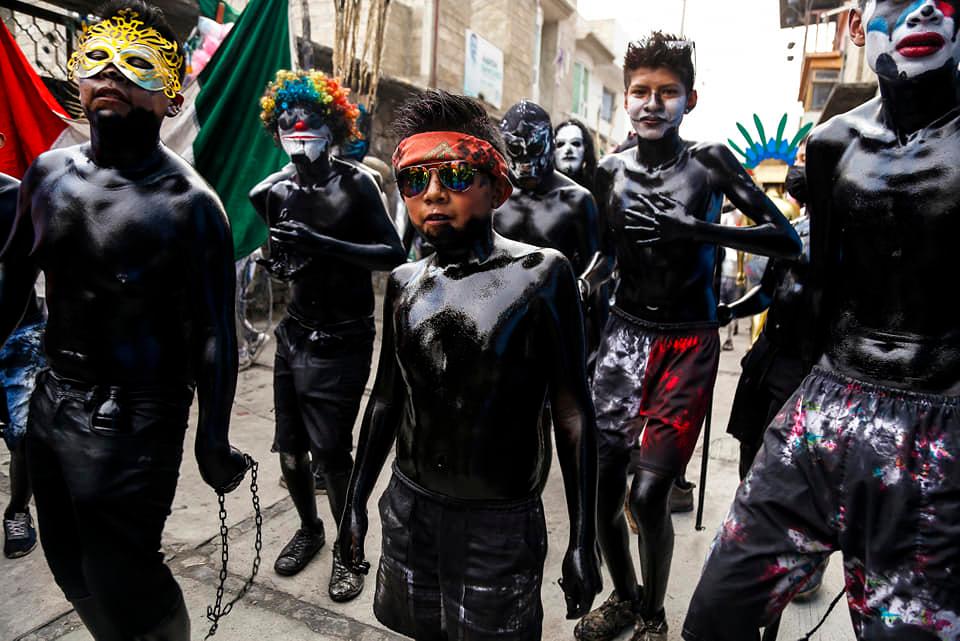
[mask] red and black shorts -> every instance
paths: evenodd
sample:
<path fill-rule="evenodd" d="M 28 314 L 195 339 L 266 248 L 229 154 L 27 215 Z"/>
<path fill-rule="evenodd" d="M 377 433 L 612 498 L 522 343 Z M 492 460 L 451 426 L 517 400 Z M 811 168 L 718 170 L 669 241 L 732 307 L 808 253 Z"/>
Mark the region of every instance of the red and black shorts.
<path fill-rule="evenodd" d="M 633 466 L 672 476 L 680 475 L 693 455 L 703 421 L 709 408 L 719 363 L 719 337 L 716 324 L 705 323 L 666 325 L 647 323 L 613 306 L 605 328 L 598 355 L 593 390 L 597 419 L 600 466 L 626 464 L 632 454 Z"/>

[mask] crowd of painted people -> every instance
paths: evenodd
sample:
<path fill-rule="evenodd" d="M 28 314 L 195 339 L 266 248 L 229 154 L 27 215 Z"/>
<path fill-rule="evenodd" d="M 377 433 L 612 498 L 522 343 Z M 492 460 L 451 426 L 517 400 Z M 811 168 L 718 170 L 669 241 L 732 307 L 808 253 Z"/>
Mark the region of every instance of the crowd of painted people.
<path fill-rule="evenodd" d="M 346 89 L 319 71 L 279 71 L 261 99 L 261 124 L 290 157 L 289 166 L 251 187 L 250 200 L 271 229 L 267 270 L 291 286 L 286 314 L 276 330 L 274 450 L 301 523 L 274 563 L 277 574 L 296 575 L 327 541 L 314 496 L 320 477 L 335 518 L 330 598 L 347 602 L 364 589 L 368 498 L 393 452 L 391 479 L 378 505 L 383 530 L 373 614 L 388 628 L 415 639 L 534 640 L 542 637 L 541 588 L 548 536 L 541 497 L 554 451 L 561 470 L 570 525 L 560 583 L 579 641 L 612 640 L 631 628 L 632 641 L 667 640 L 666 594 L 675 542 L 670 508 L 710 407 L 721 347 L 718 327 L 769 308 L 769 319 L 745 362 L 729 428 L 741 441 L 742 484 L 712 547 L 682 627 L 688 641 L 755 639 L 798 594 L 816 586 L 830 552 L 842 551 L 848 603 L 857 639 L 957 639 L 960 634 L 958 559 L 960 328 L 952 306 L 952 243 L 960 231 L 960 95 L 957 2 L 862 0 L 850 15 L 850 34 L 880 79 L 879 97 L 818 127 L 809 139 L 805 173 L 794 173 L 790 190 L 810 212 L 792 225 L 723 144 L 685 142 L 678 129 L 698 103 L 691 42 L 657 32 L 629 45 L 623 64 L 625 109 L 635 133 L 630 144 L 596 161 L 589 131 L 575 120 L 553 127 L 545 110 L 528 100 L 515 104 L 497 124 L 474 99 L 434 90 L 413 96 L 388 118 L 399 141 L 391 160 L 397 187 L 419 241 L 414 261 L 387 213 L 381 187 L 369 169 L 331 154 L 361 138 Z M 194 452 L 204 481 L 221 495 L 238 487 L 251 461 L 230 445 L 229 424 L 238 368 L 233 251 L 227 219 L 217 195 L 189 165 L 158 142 L 160 123 L 181 109 L 182 48 L 157 9 L 138 0 L 120 0 L 101 9 L 102 20 L 84 30 L 70 64 L 91 129 L 90 143 L 41 154 L 19 184 L 6 177 L 0 185 L 0 328 L 12 499 L 4 515 L 5 555 L 27 555 L 37 541 L 28 504 L 33 493 L 43 551 L 57 584 L 97 641 L 186 641 L 191 624 L 180 588 L 160 554 L 161 535 L 174 495 L 193 395 L 200 411 Z M 718 247 L 771 257 L 756 288 L 717 299 Z M 375 271 L 387 271 L 380 356 L 354 453 L 353 425 L 372 369 Z M 631 555 L 625 508 L 639 533 L 639 574 Z M 725 200 L 755 224 L 722 224 Z M 613 590 L 598 608 L 602 559 Z M 38 302 L 33 285 L 42 272 L 46 298 Z"/>

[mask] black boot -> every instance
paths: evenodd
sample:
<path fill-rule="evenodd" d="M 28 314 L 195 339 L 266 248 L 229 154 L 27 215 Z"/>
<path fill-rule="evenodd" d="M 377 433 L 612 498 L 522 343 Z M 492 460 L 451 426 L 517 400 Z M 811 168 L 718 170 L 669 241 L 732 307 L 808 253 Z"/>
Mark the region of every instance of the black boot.
<path fill-rule="evenodd" d="M 190 641 L 190 622 L 186 606 L 181 596 L 175 610 L 159 624 L 148 632 L 135 636 L 133 641 Z"/>
<path fill-rule="evenodd" d="M 124 636 L 115 626 L 108 616 L 99 606 L 94 597 L 90 596 L 84 598 L 71 601 L 73 607 L 86 628 L 93 637 L 94 641 L 124 641 Z"/>

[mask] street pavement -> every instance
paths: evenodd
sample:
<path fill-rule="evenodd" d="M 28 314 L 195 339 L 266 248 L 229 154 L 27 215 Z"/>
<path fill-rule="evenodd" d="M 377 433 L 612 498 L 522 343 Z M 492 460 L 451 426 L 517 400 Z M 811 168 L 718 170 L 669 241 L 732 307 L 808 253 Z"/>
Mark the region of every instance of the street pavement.
<path fill-rule="evenodd" d="M 370 527 L 365 553 L 374 566 L 363 594 L 350 604 L 334 604 L 327 595 L 333 533 L 332 520 L 325 496 L 317 496 L 321 515 L 327 527 L 328 543 L 303 573 L 289 578 L 276 575 L 272 568 L 276 556 L 296 529 L 298 520 L 293 505 L 278 481 L 280 473 L 276 455 L 270 453 L 273 431 L 272 363 L 272 341 L 256 365 L 240 374 L 231 430 L 232 444 L 260 461 L 259 492 L 263 513 L 263 562 L 254 587 L 221 623 L 216 638 L 226 641 L 315 639 L 337 641 L 384 641 L 402 638 L 381 627 L 372 614 L 373 580 L 380 547 L 380 526 L 376 503 L 389 478 L 389 466 L 384 469 L 369 505 Z M 740 368 L 739 360 L 747 349 L 747 339 L 742 331 L 732 352 L 723 352 L 715 394 L 703 532 L 694 531 L 694 513 L 673 516 L 677 539 L 666 605 L 671 641 L 680 639 L 679 631 L 705 555 L 737 487 L 737 443 L 724 432 Z M 187 438 L 179 486 L 164 536 L 164 552 L 183 589 L 193 623 L 193 640 L 203 639 L 208 629 L 207 608 L 214 600 L 221 557 L 217 497 L 201 480 L 191 451 L 196 419 L 194 412 Z M 53 581 L 39 547 L 30 556 L 15 560 L 0 559 L 0 641 L 87 641 L 91 639 Z M 544 498 L 550 546 L 543 579 L 544 640 L 571 640 L 574 622 L 567 621 L 558 580 L 569 531 L 559 466 L 554 460 Z M 252 567 L 255 531 L 249 486 L 247 482 L 227 497 L 226 506 L 230 527 L 228 597 L 236 592 Z M 838 557 L 829 566 L 823 590 L 808 604 L 792 604 L 784 614 L 779 640 L 797 640 L 815 625 L 843 584 Z M 811 641 L 852 641 L 854 637 L 845 607 L 841 602 Z M 9 497 L 8 458 L 5 449 L 0 460 L 0 499 L 5 504 Z M 698 482 L 702 444 L 690 464 L 688 478 Z M 605 599 L 612 587 L 606 575 L 604 589 L 594 605 Z M 618 641 L 630 639 L 626 632 Z"/>

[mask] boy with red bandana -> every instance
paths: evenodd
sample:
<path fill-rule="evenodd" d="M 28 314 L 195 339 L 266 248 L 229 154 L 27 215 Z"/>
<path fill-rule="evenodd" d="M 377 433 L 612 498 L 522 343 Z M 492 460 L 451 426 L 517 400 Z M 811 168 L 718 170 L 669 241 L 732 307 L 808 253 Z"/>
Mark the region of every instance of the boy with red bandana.
<path fill-rule="evenodd" d="M 583 324 L 575 275 L 561 253 L 508 240 L 492 231 L 491 215 L 511 193 L 499 132 L 476 101 L 442 92 L 429 92 L 401 107 L 395 126 L 402 139 L 392 161 L 413 226 L 436 248 L 436 254 L 392 271 L 384 304 L 383 343 L 374 390 L 365 414 L 339 542 L 342 559 L 365 572 L 363 544 L 367 528 L 366 503 L 394 442 L 397 446 L 392 479 L 380 502 L 384 538 L 374 606 L 375 616 L 389 628 L 422 641 L 446 639 L 533 641 L 540 639 L 543 613 L 539 595 L 547 543 L 541 495 L 550 463 L 550 426 L 540 421 L 545 400 L 550 399 L 570 518 L 570 539 L 562 570 L 569 617 L 585 614 L 600 586 L 595 544 L 596 457 L 593 410 L 586 382 Z"/>

